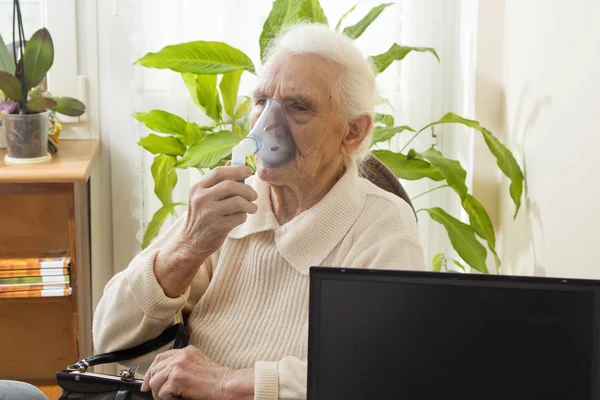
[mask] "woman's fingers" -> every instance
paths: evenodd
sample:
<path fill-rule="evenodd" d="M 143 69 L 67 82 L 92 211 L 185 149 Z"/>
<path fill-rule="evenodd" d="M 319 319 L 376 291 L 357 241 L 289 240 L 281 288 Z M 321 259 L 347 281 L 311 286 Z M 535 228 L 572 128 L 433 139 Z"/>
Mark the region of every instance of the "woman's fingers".
<path fill-rule="evenodd" d="M 154 399 L 167 400 L 178 400 L 182 398 L 177 394 L 175 392 L 174 385 L 169 381 L 168 381 L 162 385 L 158 391 L 158 394 L 156 395 L 153 394 Z"/>
<path fill-rule="evenodd" d="M 199 181 L 200 185 L 205 188 L 209 188 L 221 182 L 229 180 L 236 181 L 242 180 L 247 178 L 252 175 L 253 171 L 250 167 L 238 165 L 234 166 L 218 167 L 214 169 L 200 180 Z"/>
<path fill-rule="evenodd" d="M 201 351 L 192 346 L 188 346 L 184 349 L 178 350 L 175 357 L 170 357 L 153 364 L 150 371 L 152 375 L 148 380 L 147 384 L 152 393 L 153 399 L 176 399 L 185 398 L 196 399 L 223 398 L 224 383 L 233 371 L 208 360 Z"/>
<path fill-rule="evenodd" d="M 146 373 L 144 377 L 144 381 L 141 388 L 142 391 L 146 391 L 150 389 L 149 383 L 153 376 L 163 370 L 170 362 L 170 358 L 178 354 L 178 349 L 172 349 L 159 354 L 155 358 L 153 362 Z"/>
<path fill-rule="evenodd" d="M 237 226 L 243 224 L 247 219 L 247 213 L 239 212 L 241 213 L 237 213 L 229 215 L 223 218 L 229 223 L 230 228 L 232 229 Z"/>
<path fill-rule="evenodd" d="M 230 197 L 217 203 L 216 208 L 216 214 L 223 216 L 227 216 L 232 214 L 241 213 L 254 214 L 258 209 L 257 205 L 240 196 L 233 196 L 235 197 Z"/>
<path fill-rule="evenodd" d="M 168 399 L 170 398 L 167 394 L 168 387 L 163 390 L 163 388 L 167 382 L 169 378 L 170 373 L 172 372 L 172 368 L 163 368 L 160 372 L 156 373 L 149 381 L 149 387 L 151 388 L 153 397 L 155 399 Z M 162 390 L 162 395 L 160 394 Z"/>
<path fill-rule="evenodd" d="M 210 189 L 211 195 L 216 200 L 221 200 L 236 196 L 240 196 L 244 198 L 249 201 L 253 201 L 257 200 L 258 196 L 257 192 L 250 186 L 239 182 L 233 181 L 224 181 L 219 183 Z"/>

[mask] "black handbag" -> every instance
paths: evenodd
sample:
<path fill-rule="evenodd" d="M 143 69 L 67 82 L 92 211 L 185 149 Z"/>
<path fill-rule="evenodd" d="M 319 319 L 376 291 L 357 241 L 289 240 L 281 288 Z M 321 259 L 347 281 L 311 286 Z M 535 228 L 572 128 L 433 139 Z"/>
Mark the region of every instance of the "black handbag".
<path fill-rule="evenodd" d="M 180 323 L 168 328 L 159 336 L 132 348 L 91 356 L 69 366 L 64 370 L 57 373 L 57 384 L 64 390 L 59 400 L 141 400 L 152 399 L 152 392 L 141 392 L 142 380 L 135 379 L 135 371 L 128 369 L 121 370 L 118 376 L 87 372 L 88 368 L 92 366 L 119 362 L 139 357 L 156 350 L 174 341 L 171 348 L 178 349 L 187 346 L 190 333 L 189 328 Z"/>

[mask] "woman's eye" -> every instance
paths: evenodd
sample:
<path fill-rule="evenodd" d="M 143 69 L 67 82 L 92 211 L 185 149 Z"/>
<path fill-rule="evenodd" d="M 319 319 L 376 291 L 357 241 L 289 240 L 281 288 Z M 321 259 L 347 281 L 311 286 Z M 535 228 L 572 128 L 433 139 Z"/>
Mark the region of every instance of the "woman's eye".
<path fill-rule="evenodd" d="M 262 106 L 266 103 L 266 99 L 256 99 L 255 101 L 255 105 L 258 105 Z"/>
<path fill-rule="evenodd" d="M 309 110 L 304 106 L 300 105 L 296 105 L 293 107 L 296 111 L 300 112 L 304 112 Z"/>

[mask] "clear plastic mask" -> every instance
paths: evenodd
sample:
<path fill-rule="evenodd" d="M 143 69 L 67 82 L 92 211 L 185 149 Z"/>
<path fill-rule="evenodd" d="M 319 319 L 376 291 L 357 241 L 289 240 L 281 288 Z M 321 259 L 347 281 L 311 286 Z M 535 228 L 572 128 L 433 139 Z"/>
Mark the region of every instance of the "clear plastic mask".
<path fill-rule="evenodd" d="M 265 167 L 276 168 L 284 166 L 292 160 L 296 153 L 296 145 L 286 118 L 284 106 L 277 100 L 271 98 L 267 99 L 263 110 L 257 121 L 246 138 L 241 141 L 232 151 L 232 164 L 245 164 L 245 157 L 255 154 Z"/>

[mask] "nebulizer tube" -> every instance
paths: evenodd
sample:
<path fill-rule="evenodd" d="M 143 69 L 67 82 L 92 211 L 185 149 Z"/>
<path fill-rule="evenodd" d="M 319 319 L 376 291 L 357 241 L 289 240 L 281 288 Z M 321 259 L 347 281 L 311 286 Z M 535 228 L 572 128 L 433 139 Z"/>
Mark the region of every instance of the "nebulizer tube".
<path fill-rule="evenodd" d="M 275 99 L 270 98 L 265 101 L 264 109 L 248 136 L 232 149 L 232 165 L 245 165 L 246 157 L 256 155 L 265 167 L 275 168 L 282 167 L 293 159 L 296 153 L 296 145 L 287 121 L 283 105 Z"/>
<path fill-rule="evenodd" d="M 249 136 L 245 138 L 232 149 L 232 165 L 245 165 L 247 157 L 254 155 L 258 151 L 259 145 L 255 138 Z"/>

